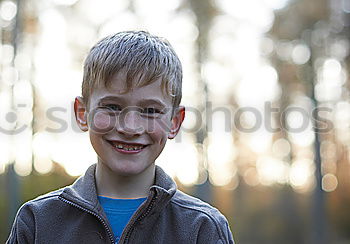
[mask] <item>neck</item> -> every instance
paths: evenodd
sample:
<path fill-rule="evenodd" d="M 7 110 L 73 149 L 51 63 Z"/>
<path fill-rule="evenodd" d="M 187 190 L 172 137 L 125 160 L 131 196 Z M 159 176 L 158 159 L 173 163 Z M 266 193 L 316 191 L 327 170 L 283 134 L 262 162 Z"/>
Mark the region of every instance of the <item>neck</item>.
<path fill-rule="evenodd" d="M 96 168 L 95 176 L 96 180 L 97 194 L 111 197 L 116 198 L 136 198 L 147 197 L 150 189 L 154 182 L 155 172 L 155 165 L 153 164 L 140 174 L 136 175 L 129 175 L 127 176 L 123 175 L 119 175 L 113 171 L 102 162 L 98 162 Z"/>

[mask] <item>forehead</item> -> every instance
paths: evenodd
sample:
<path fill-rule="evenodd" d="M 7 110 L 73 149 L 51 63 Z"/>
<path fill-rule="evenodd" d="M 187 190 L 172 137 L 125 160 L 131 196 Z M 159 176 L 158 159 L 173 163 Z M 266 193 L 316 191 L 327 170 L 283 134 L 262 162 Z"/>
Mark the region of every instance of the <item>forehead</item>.
<path fill-rule="evenodd" d="M 163 89 L 162 79 L 160 78 L 148 83 L 144 82 L 138 77 L 137 77 L 130 81 L 129 88 L 128 85 L 127 77 L 125 72 L 118 72 L 113 75 L 109 82 L 106 83 L 102 82 L 97 86 L 93 89 L 91 98 L 95 100 L 107 96 L 117 96 L 115 97 L 126 99 L 131 102 L 135 102 L 135 103 L 139 100 L 155 99 L 160 100 L 168 106 L 172 105 L 172 97 L 168 91 L 167 93 L 167 89 Z"/>

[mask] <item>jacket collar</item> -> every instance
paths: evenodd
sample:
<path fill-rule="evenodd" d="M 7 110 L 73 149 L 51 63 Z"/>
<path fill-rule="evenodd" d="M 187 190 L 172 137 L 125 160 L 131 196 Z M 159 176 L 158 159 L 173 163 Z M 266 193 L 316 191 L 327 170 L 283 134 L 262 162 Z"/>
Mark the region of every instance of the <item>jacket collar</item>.
<path fill-rule="evenodd" d="M 97 197 L 96 183 L 95 176 L 96 164 L 94 164 L 89 167 L 84 175 L 80 177 L 70 186 L 66 187 L 63 191 L 60 196 L 83 207 L 95 212 L 99 213 L 102 209 Z M 156 197 L 156 202 L 155 207 L 159 210 L 167 204 L 172 198 L 176 191 L 176 183 L 165 173 L 161 167 L 156 166 L 155 171 L 155 179 L 154 184 L 150 187 L 149 196 L 153 195 L 152 192 L 153 191 Z"/>

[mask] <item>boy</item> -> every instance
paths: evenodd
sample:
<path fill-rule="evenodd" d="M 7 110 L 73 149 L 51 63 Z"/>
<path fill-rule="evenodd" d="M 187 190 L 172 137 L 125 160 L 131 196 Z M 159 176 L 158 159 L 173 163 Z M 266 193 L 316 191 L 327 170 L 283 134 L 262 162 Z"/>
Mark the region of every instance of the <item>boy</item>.
<path fill-rule="evenodd" d="M 154 162 L 164 148 L 167 139 L 173 139 L 179 131 L 185 115 L 185 108 L 180 106 L 182 74 L 181 64 L 173 49 L 167 41 L 143 31 L 137 32 L 123 32 L 104 38 L 93 47 L 85 60 L 82 90 L 82 97 L 77 97 L 74 106 L 77 123 L 81 130 L 88 131 L 92 145 L 98 156 L 98 163 L 90 166 L 85 174 L 72 185 L 39 197 L 24 204 L 18 212 L 7 243 L 165 243 L 233 243 L 232 235 L 225 218 L 218 210 L 203 202 L 187 195 L 176 189 L 174 181 L 159 167 Z"/>

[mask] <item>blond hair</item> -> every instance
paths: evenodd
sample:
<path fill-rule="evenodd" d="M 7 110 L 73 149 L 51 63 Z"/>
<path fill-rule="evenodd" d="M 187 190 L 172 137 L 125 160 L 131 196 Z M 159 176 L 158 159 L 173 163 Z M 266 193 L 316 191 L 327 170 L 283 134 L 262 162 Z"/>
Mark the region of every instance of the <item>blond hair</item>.
<path fill-rule="evenodd" d="M 119 72 L 125 72 L 126 78 L 126 92 L 135 86 L 139 87 L 147 85 L 159 79 L 162 79 L 162 88 L 172 96 L 174 107 L 178 107 L 180 103 L 182 95 L 182 68 L 181 63 L 173 48 L 167 40 L 150 34 L 144 31 L 124 31 L 106 37 L 101 40 L 92 47 L 84 63 L 84 70 L 82 86 L 82 94 L 84 102 L 87 104 L 93 88 L 102 84 L 109 87 L 112 76 Z"/>

